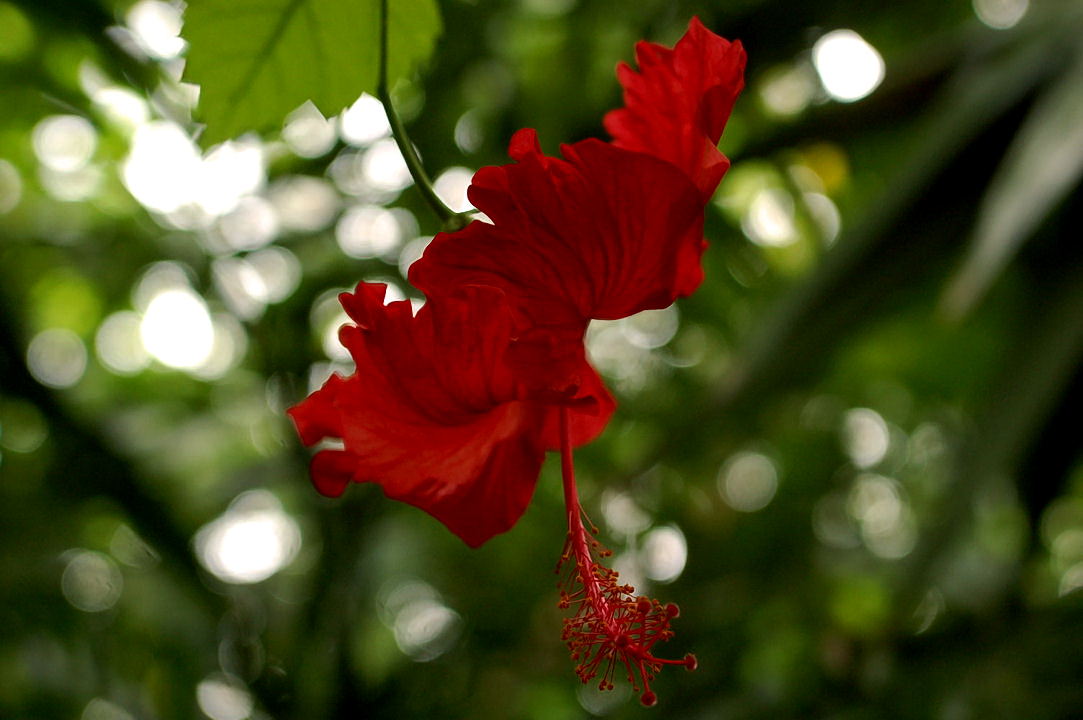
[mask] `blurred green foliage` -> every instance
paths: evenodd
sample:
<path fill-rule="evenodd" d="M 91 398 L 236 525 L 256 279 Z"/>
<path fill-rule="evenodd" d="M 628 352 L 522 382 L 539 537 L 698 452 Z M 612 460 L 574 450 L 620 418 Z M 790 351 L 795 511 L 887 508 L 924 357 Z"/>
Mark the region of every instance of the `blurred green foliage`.
<path fill-rule="evenodd" d="M 708 212 L 707 283 L 673 310 L 591 328 L 591 352 L 618 394 L 621 407 L 603 437 L 577 454 L 585 501 L 624 574 L 683 607 L 669 653 L 697 652 L 699 671 L 664 673 L 656 683 L 661 707 L 645 711 L 620 687 L 608 696 L 577 685 L 560 639 L 554 567 L 564 536 L 557 469 L 547 464 L 530 510 L 513 530 L 472 552 L 431 518 L 360 486 L 336 502 L 320 498 L 307 483 L 306 458 L 282 412 L 342 362 L 328 336 L 340 321 L 333 294 L 363 279 L 388 281 L 410 296 L 402 271 L 437 225 L 403 177 L 369 103 L 341 121 L 302 107 L 278 130 L 205 152 L 192 145 L 194 88 L 181 82 L 180 7 L 149 0 L 0 0 L 0 573 L 0 716 L 18 718 L 546 718 L 657 716 L 699 718 L 1068 718 L 1083 715 L 1083 424 L 1082 67 L 1083 3 L 1066 0 L 922 0 L 905 4 L 582 0 L 441 0 L 443 33 L 425 69 L 394 92 L 429 172 L 460 192 L 464 172 L 505 160 L 505 142 L 519 126 L 537 127 L 544 147 L 601 134 L 600 117 L 621 100 L 612 70 L 641 37 L 671 44 L 693 15 L 749 49 L 748 85 L 721 145 L 735 163 Z M 835 29 L 852 28 L 884 57 L 884 81 L 863 99 L 839 103 L 825 93 L 813 61 L 817 40 Z"/>

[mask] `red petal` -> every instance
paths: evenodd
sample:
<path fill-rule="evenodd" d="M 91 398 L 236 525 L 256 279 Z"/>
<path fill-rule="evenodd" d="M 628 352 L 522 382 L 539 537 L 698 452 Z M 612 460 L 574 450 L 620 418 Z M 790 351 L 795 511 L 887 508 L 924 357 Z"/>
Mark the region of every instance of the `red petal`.
<path fill-rule="evenodd" d="M 518 433 L 496 443 L 487 443 L 476 433 L 470 444 L 457 449 L 444 443 L 444 459 L 438 464 L 403 458 L 399 467 L 390 472 L 389 479 L 380 482 L 387 496 L 421 508 L 443 523 L 471 547 L 478 547 L 490 538 L 511 528 L 523 514 L 532 497 L 544 455 L 531 434 Z M 438 473 L 438 476 L 425 476 L 426 471 Z"/>
<path fill-rule="evenodd" d="M 433 298 L 414 315 L 408 301 L 383 304 L 384 286 L 361 284 L 355 293 L 342 295 L 343 306 L 358 325 L 345 326 L 339 334 L 356 361 L 356 373 L 346 379 L 333 375 L 323 387 L 290 411 L 304 442 L 310 444 L 326 437 L 342 438 L 344 450 L 319 452 L 312 461 L 312 476 L 318 490 L 325 495 L 339 496 L 350 481 L 378 483 L 388 496 L 415 505 L 439 519 L 471 546 L 513 526 L 530 500 L 544 454 L 541 437 L 544 411 L 534 403 L 524 401 L 504 357 L 510 340 L 510 321 L 501 290 L 489 287 L 465 288 L 454 296 Z"/>
<path fill-rule="evenodd" d="M 744 84 L 745 53 L 739 41 L 732 43 L 707 30 L 697 18 L 693 18 L 686 33 L 672 50 L 645 41 L 636 45 L 639 73 L 623 62 L 617 69 L 618 78 L 624 88 L 625 107 L 608 113 L 603 122 L 617 146 L 654 155 L 678 166 L 694 181 L 705 203 L 710 198 L 729 165 L 729 161 L 716 147 L 736 99 Z"/>
<path fill-rule="evenodd" d="M 574 397 L 566 403 L 570 406 L 569 425 L 570 439 L 573 447 L 578 447 L 591 441 L 601 434 L 616 408 L 616 403 L 596 371 L 584 359 L 580 374 L 578 391 Z M 559 418 L 560 406 L 548 406 L 542 433 L 543 442 L 546 449 L 556 450 L 560 449 Z"/>
<path fill-rule="evenodd" d="M 345 381 L 337 374 L 331 376 L 322 387 L 296 406 L 286 411 L 294 422 L 302 441 L 306 446 L 310 446 L 327 437 L 340 438 L 342 434 L 341 420 L 334 403 Z"/>
<path fill-rule="evenodd" d="M 510 151 L 520 161 L 510 165 L 484 168 L 475 175 L 469 194 L 472 201 L 494 224 L 476 221 L 458 233 L 438 235 L 410 270 L 410 281 L 427 294 L 465 285 L 488 285 L 504 290 L 517 317 L 516 331 L 534 334 L 519 340 L 543 343 L 536 335 L 550 333 L 562 343 L 581 343 L 582 332 L 590 318 L 611 319 L 628 316 L 645 309 L 666 307 L 678 296 L 690 293 L 703 277 L 698 261 L 703 250 L 701 199 L 685 175 L 670 164 L 641 153 L 626 151 L 594 139 L 562 147 L 564 159 L 542 156 L 532 130 L 517 132 Z"/>
<path fill-rule="evenodd" d="M 313 484 L 321 494 L 333 498 L 341 496 L 352 480 L 356 463 L 356 459 L 352 454 L 345 451 L 331 450 L 325 450 L 317 453 L 313 456 L 310 466 L 310 472 Z"/>

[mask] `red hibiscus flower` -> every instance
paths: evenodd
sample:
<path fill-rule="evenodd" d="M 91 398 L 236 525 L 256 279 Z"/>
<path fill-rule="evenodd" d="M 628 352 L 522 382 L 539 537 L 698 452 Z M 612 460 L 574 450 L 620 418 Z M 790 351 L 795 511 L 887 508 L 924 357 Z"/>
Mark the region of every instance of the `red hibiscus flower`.
<path fill-rule="evenodd" d="M 323 494 L 339 495 L 350 482 L 377 482 L 389 496 L 428 511 L 473 547 L 513 526 L 531 498 L 545 450 L 560 449 L 568 532 L 559 567 L 563 573 L 561 606 L 571 611 L 562 631 L 581 680 L 612 689 L 614 674 L 623 672 L 647 706 L 657 701 L 649 684 L 664 665 L 697 666 L 694 655 L 671 661 L 653 655 L 653 646 L 670 638 L 677 606 L 642 597 L 594 558 L 607 556 L 584 520 L 574 477 L 571 449 L 601 433 L 615 405 L 586 358 L 582 338 L 590 319 L 615 319 L 667 305 L 695 290 L 702 280 L 703 210 L 730 163 L 715 147 L 743 81 L 744 49 L 707 31 L 695 18 L 674 50 L 643 42 L 637 48 L 639 73 L 622 64 L 618 69 L 627 105 L 605 117 L 613 143 L 592 139 L 561 147 L 561 158 L 543 155 L 534 130 L 520 130 L 509 144 L 512 164 L 478 170 L 468 197 L 492 222 L 475 221 L 458 232 L 438 234 L 409 272 L 409 280 L 430 299 L 414 317 L 407 301 L 383 305 L 384 286 L 363 284 L 341 301 L 356 325 L 343 327 L 340 338 L 355 360 L 357 372 L 346 379 L 336 376 L 290 412 L 305 444 L 339 438 L 344 448 L 316 453 L 311 467 L 314 481 Z"/>
<path fill-rule="evenodd" d="M 350 482 L 374 482 L 390 497 L 412 504 L 431 514 L 472 547 L 513 526 L 531 499 L 545 450 L 558 447 L 557 427 L 560 408 L 522 399 L 520 386 L 504 359 L 510 338 L 510 319 L 500 289 L 470 286 L 450 296 L 431 299 L 414 316 L 408 300 L 383 305 L 386 285 L 361 283 L 354 294 L 344 293 L 340 301 L 355 324 L 342 327 L 339 337 L 356 362 L 356 372 L 346 379 L 334 374 L 323 387 L 289 411 L 306 446 L 328 438 L 342 441 L 344 448 L 322 450 L 313 457 L 311 471 L 314 484 L 323 495 L 339 496 Z M 586 392 L 572 399 L 575 444 L 586 443 L 602 430 L 613 408 L 612 400 L 590 368 L 584 368 Z"/>
<path fill-rule="evenodd" d="M 681 169 L 697 186 L 704 202 L 709 200 L 729 166 L 729 161 L 716 147 L 742 86 L 746 55 L 740 42 L 730 42 L 707 30 L 697 18 L 693 18 L 686 33 L 672 50 L 643 40 L 636 46 L 639 73 L 623 62 L 618 68 L 618 78 L 624 89 L 624 107 L 607 113 L 604 123 L 616 146 L 653 155 L 669 162 Z"/>

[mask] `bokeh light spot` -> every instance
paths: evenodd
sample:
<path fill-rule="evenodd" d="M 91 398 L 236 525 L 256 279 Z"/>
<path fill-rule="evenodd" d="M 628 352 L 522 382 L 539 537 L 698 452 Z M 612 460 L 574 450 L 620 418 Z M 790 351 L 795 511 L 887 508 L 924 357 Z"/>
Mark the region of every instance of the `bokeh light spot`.
<path fill-rule="evenodd" d="M 8 160 L 0 159 L 0 214 L 5 214 L 12 211 L 19 203 L 22 197 L 23 187 L 22 179 L 16 168 Z"/>
<path fill-rule="evenodd" d="M 646 310 L 618 321 L 622 333 L 629 343 L 641 349 L 650 350 L 665 346 L 675 335 L 679 326 L 679 314 L 675 304 L 666 308 L 654 310 Z"/>
<path fill-rule="evenodd" d="M 200 157 L 196 147 L 180 127 L 174 123 L 166 121 L 154 121 L 139 127 L 135 132 L 128 155 L 121 168 L 123 182 L 135 199 L 149 209 L 165 213 L 177 210 L 190 201 L 193 187 L 198 181 L 200 166 Z"/>
<path fill-rule="evenodd" d="M 132 528 L 125 524 L 119 524 L 110 539 L 109 548 L 110 554 L 122 563 L 135 568 L 146 569 L 156 564 L 160 559 L 158 555 Z"/>
<path fill-rule="evenodd" d="M 91 700 L 85 707 L 80 717 L 80 720 L 134 720 L 134 717 L 120 706 L 103 698 L 98 697 Z"/>
<path fill-rule="evenodd" d="M 224 241 L 226 250 L 240 251 L 255 250 L 263 247 L 273 240 L 278 231 L 278 220 L 273 207 L 269 201 L 259 196 L 252 195 L 241 198 L 233 209 L 219 218 L 216 224 L 219 236 Z"/>
<path fill-rule="evenodd" d="M 254 702 L 249 692 L 242 686 L 240 682 L 221 674 L 215 674 L 204 679 L 197 685 L 196 692 L 197 703 L 204 714 L 213 720 L 243 720 L 249 717 L 254 707 Z"/>
<path fill-rule="evenodd" d="M 171 261 L 159 261 L 149 266 L 133 289 L 132 294 L 132 304 L 140 313 L 145 311 L 155 296 L 168 289 L 183 288 L 189 288 L 189 275 L 186 267 Z"/>
<path fill-rule="evenodd" d="M 842 102 L 851 102 L 866 97 L 882 82 L 885 72 L 884 62 L 877 50 L 853 30 L 841 29 L 827 33 L 818 39 L 812 49 L 813 62 L 824 88 L 831 97 Z"/>
<path fill-rule="evenodd" d="M 339 342 L 338 337 L 339 329 L 344 325 L 353 322 L 343 310 L 338 299 L 339 292 L 349 291 L 344 288 L 340 290 L 333 290 L 323 293 L 313 304 L 310 314 L 310 326 L 318 339 L 325 355 L 334 362 L 348 363 L 352 361 L 349 351 Z"/>
<path fill-rule="evenodd" d="M 813 531 L 817 538 L 824 544 L 830 547 L 845 549 L 852 549 L 860 546 L 861 540 L 849 514 L 847 496 L 841 493 L 832 493 L 819 500 L 813 508 L 812 519 Z"/>
<path fill-rule="evenodd" d="M 412 185 L 413 180 L 405 161 L 394 140 L 387 138 L 375 142 L 365 151 L 362 161 L 362 171 L 365 178 L 371 186 L 379 190 L 391 192 L 398 192 Z"/>
<path fill-rule="evenodd" d="M 44 385 L 55 388 L 67 388 L 76 384 L 83 376 L 87 366 L 87 351 L 81 339 L 73 331 L 63 328 L 51 328 L 38 333 L 31 341 L 27 350 L 27 366 L 33 376 Z"/>
<path fill-rule="evenodd" d="M 413 239 L 404 245 L 401 250 L 398 257 L 398 267 L 403 277 L 408 277 L 409 267 L 417 260 L 421 258 L 428 245 L 432 240 L 432 236 L 422 236 Z"/>
<path fill-rule="evenodd" d="M 139 48 L 151 58 L 166 60 L 179 56 L 186 47 L 187 43 L 180 35 L 182 23 L 181 12 L 178 5 L 157 0 L 140 0 L 128 10 L 126 21 Z"/>
<path fill-rule="evenodd" d="M 393 629 L 396 642 L 403 652 L 414 660 L 420 662 L 428 662 L 445 653 L 455 643 L 461 622 L 458 614 L 440 602 L 420 600 L 409 604 L 397 613 Z"/>
<path fill-rule="evenodd" d="M 213 336 L 211 351 L 206 360 L 192 370 L 193 374 L 204 380 L 215 380 L 222 377 L 237 364 L 247 351 L 247 336 L 243 327 L 235 316 L 225 313 L 216 313 L 212 319 Z"/>
<path fill-rule="evenodd" d="M 202 565 L 216 577 L 228 583 L 247 584 L 260 582 L 272 576 L 291 562 L 301 547 L 301 534 L 298 525 L 283 509 L 276 497 L 266 490 L 254 490 L 243 493 L 234 500 L 226 512 L 200 529 L 194 537 L 197 555 Z"/>
<path fill-rule="evenodd" d="M 331 184 L 322 179 L 309 176 L 298 175 L 278 179 L 269 189 L 268 196 L 281 226 L 285 229 L 302 232 L 315 232 L 327 226 L 339 210 L 340 199 Z"/>
<path fill-rule="evenodd" d="M 576 691 L 576 697 L 581 707 L 596 718 L 608 715 L 627 704 L 632 694 L 631 684 L 623 683 L 617 683 L 613 690 L 600 690 L 596 682 L 580 684 Z"/>
<path fill-rule="evenodd" d="M 85 167 L 93 155 L 97 146 L 97 133 L 93 126 L 85 118 L 75 115 L 55 115 L 43 119 L 34 127 L 32 138 L 35 153 L 41 163 L 47 168 L 61 172 L 73 172 Z"/>
<path fill-rule="evenodd" d="M 99 360 L 108 370 L 121 375 L 129 375 L 137 373 L 146 368 L 151 359 L 143 344 L 141 334 L 141 318 L 137 313 L 130 311 L 120 311 L 107 316 L 99 327 L 95 335 L 95 349 Z"/>
<path fill-rule="evenodd" d="M 1067 568 L 1062 575 L 1058 587 L 1058 595 L 1064 596 L 1083 588 L 1083 561 Z"/>
<path fill-rule="evenodd" d="M 437 194 L 453 212 L 464 212 L 474 209 L 466 195 L 474 173 L 466 167 L 455 166 L 446 169 L 434 180 L 434 188 Z"/>
<path fill-rule="evenodd" d="M 868 468 L 877 464 L 885 457 L 890 445 L 890 432 L 886 422 L 876 411 L 866 408 L 856 408 L 847 412 L 843 421 L 843 440 L 846 451 L 855 465 L 860 468 Z"/>
<path fill-rule="evenodd" d="M 326 118 L 311 101 L 307 101 L 287 117 L 282 133 L 282 138 L 294 153 L 300 157 L 309 158 L 321 157 L 332 149 L 337 139 L 337 135 L 334 122 Z"/>
<path fill-rule="evenodd" d="M 249 136 L 215 146 L 204 157 L 182 128 L 171 121 L 152 121 L 138 127 L 134 134 L 128 156 L 122 165 L 121 178 L 133 197 L 148 209 L 169 215 L 184 210 L 186 214 L 171 219 L 177 226 L 189 229 L 204 226 L 215 216 L 225 214 L 236 208 L 242 198 L 260 189 L 265 181 L 263 149 L 259 141 Z"/>
<path fill-rule="evenodd" d="M 85 612 L 101 612 L 112 608 L 120 598 L 123 588 L 123 577 L 116 563 L 109 557 L 100 553 L 84 550 L 72 551 L 61 577 L 61 588 L 64 596 L 72 606 Z"/>
<path fill-rule="evenodd" d="M 251 137 L 247 136 L 238 140 L 228 141 L 212 148 L 199 165 L 199 176 L 193 192 L 193 199 L 204 211 L 212 215 L 222 215 L 236 208 L 242 197 L 254 193 L 262 187 L 265 178 L 263 150 L 259 142 Z"/>
<path fill-rule="evenodd" d="M 140 327 L 140 336 L 144 346 L 151 356 L 169 367 L 188 370 L 196 369 L 209 359 L 214 343 L 214 329 L 209 312 L 203 300 L 191 290 L 181 287 L 175 287 L 161 291 L 151 299 L 143 315 Z"/>
<path fill-rule="evenodd" d="M 655 371 L 664 364 L 646 348 L 640 344 L 646 336 L 639 333 L 628 333 L 625 328 L 630 318 L 612 321 L 598 320 L 592 321 L 588 327 L 585 340 L 589 359 L 602 373 L 616 381 L 618 387 L 622 392 L 633 393 L 643 389 Z M 633 342 L 632 337 L 636 337 L 639 342 Z"/>
<path fill-rule="evenodd" d="M 849 496 L 848 511 L 859 523 L 862 539 L 873 554 L 888 559 L 904 558 L 913 548 L 917 538 L 915 521 L 898 484 L 892 479 L 873 474 L 863 474 L 857 478 Z"/>
<path fill-rule="evenodd" d="M 246 259 L 234 257 L 223 257 L 215 260 L 212 264 L 212 271 L 217 291 L 235 315 L 244 320 L 252 320 L 257 318 L 264 312 L 267 302 L 267 289 L 263 279 L 255 268 Z"/>
<path fill-rule="evenodd" d="M 456 123 L 453 133 L 454 142 L 461 151 L 469 154 L 477 151 L 481 146 L 485 138 L 483 129 L 475 112 L 469 111 L 461 116 Z"/>
<path fill-rule="evenodd" d="M 363 153 L 351 150 L 344 150 L 336 155 L 327 168 L 327 173 L 335 185 L 342 193 L 361 198 L 369 202 L 379 204 L 392 199 L 390 194 L 378 192 L 369 186 L 363 172 Z"/>
<path fill-rule="evenodd" d="M 684 535 L 676 526 L 663 526 L 651 530 L 645 538 L 641 552 L 641 561 L 645 575 L 652 580 L 664 583 L 672 582 L 683 572 L 687 559 L 687 542 Z"/>
<path fill-rule="evenodd" d="M 344 142 L 354 146 L 366 146 L 380 139 L 388 136 L 391 132 L 391 128 L 382 104 L 377 98 L 367 94 L 362 94 L 352 105 L 339 116 L 339 132 Z"/>
<path fill-rule="evenodd" d="M 778 188 L 767 188 L 755 194 L 742 220 L 742 229 L 748 238 L 761 246 L 782 247 L 790 245 L 797 241 L 798 235 L 794 218 L 794 203 L 790 194 Z"/>
<path fill-rule="evenodd" d="M 803 196 L 804 201 L 819 230 L 824 245 L 831 246 L 837 238 L 841 228 L 841 215 L 835 203 L 826 195 L 816 192 L 805 192 Z"/>
<path fill-rule="evenodd" d="M 256 272 L 262 281 L 265 301 L 269 303 L 281 302 L 290 296 L 299 285 L 302 274 L 301 263 L 290 250 L 282 247 L 271 246 L 250 254 L 245 259 Z"/>
<path fill-rule="evenodd" d="M 148 102 L 142 97 L 129 88 L 117 86 L 105 86 L 94 89 L 89 93 L 94 103 L 100 107 L 108 119 L 114 124 L 130 133 L 150 120 L 150 112 Z"/>
<path fill-rule="evenodd" d="M 811 69 L 806 63 L 799 65 L 779 67 L 767 71 L 759 89 L 759 96 L 764 106 L 772 113 L 779 116 L 789 116 L 798 114 L 806 108 L 812 100 L 816 89 L 816 81 Z"/>
<path fill-rule="evenodd" d="M 651 522 L 651 517 L 629 494 L 610 490 L 603 491 L 601 508 L 610 532 L 628 537 L 634 536 L 648 528 Z"/>
<path fill-rule="evenodd" d="M 1008 29 L 1018 24 L 1026 14 L 1029 8 L 1029 0 L 973 0 L 972 4 L 974 12 L 981 22 L 991 28 L 998 29 Z"/>
<path fill-rule="evenodd" d="M 339 246 L 346 255 L 359 259 L 380 258 L 394 260 L 402 240 L 402 229 L 395 214 L 391 211 L 382 207 L 367 205 L 359 205 L 350 208 L 340 218 L 336 226 L 335 235 Z"/>
<path fill-rule="evenodd" d="M 770 503 L 776 493 L 778 485 L 778 474 L 774 463 L 765 455 L 754 452 L 741 452 L 728 459 L 721 469 L 718 476 L 718 489 L 723 499 L 734 509 L 743 512 L 754 512 L 762 509 Z"/>
<path fill-rule="evenodd" d="M 647 594 L 649 590 L 642 560 L 639 552 L 630 549 L 613 557 L 611 565 L 613 570 L 618 573 L 621 583 L 632 587 L 636 593 Z"/>
<path fill-rule="evenodd" d="M 378 593 L 379 612 L 382 621 L 392 628 L 396 643 L 403 653 L 418 662 L 427 662 L 435 659 L 451 649 L 458 637 L 461 626 L 461 618 L 455 611 L 445 605 L 436 590 L 426 583 L 415 579 L 401 579 L 387 582 Z"/>
<path fill-rule="evenodd" d="M 71 171 L 59 171 L 44 166 L 39 169 L 39 181 L 48 194 L 58 200 L 66 202 L 77 202 L 86 200 L 94 195 L 100 190 L 103 174 L 99 167 L 92 165 L 88 165 Z"/>

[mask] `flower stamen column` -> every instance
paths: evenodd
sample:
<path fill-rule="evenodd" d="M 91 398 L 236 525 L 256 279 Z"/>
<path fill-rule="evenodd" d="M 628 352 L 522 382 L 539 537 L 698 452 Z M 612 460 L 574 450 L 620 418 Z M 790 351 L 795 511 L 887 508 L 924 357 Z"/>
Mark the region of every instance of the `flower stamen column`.
<path fill-rule="evenodd" d="M 569 647 L 577 675 L 585 683 L 599 677 L 599 690 L 613 689 L 613 675 L 618 666 L 622 666 L 634 691 L 641 692 L 640 700 L 644 706 L 654 705 L 658 699 L 649 685 L 664 665 L 681 665 L 692 671 L 697 667 L 696 657 L 690 653 L 678 660 L 657 658 L 651 651 L 654 645 L 673 636 L 669 621 L 680 613 L 674 603 L 663 605 L 657 600 L 643 596 L 634 596 L 633 586 L 619 584 L 618 573 L 596 561 L 593 554 L 606 557 L 612 554 L 594 538 L 595 527 L 588 534 L 576 486 L 568 420 L 567 408 L 560 411 L 561 459 L 563 486 L 569 533 L 557 568 L 570 567 L 562 583 L 560 608 L 573 610 L 572 615 L 564 620 L 562 638 Z"/>

